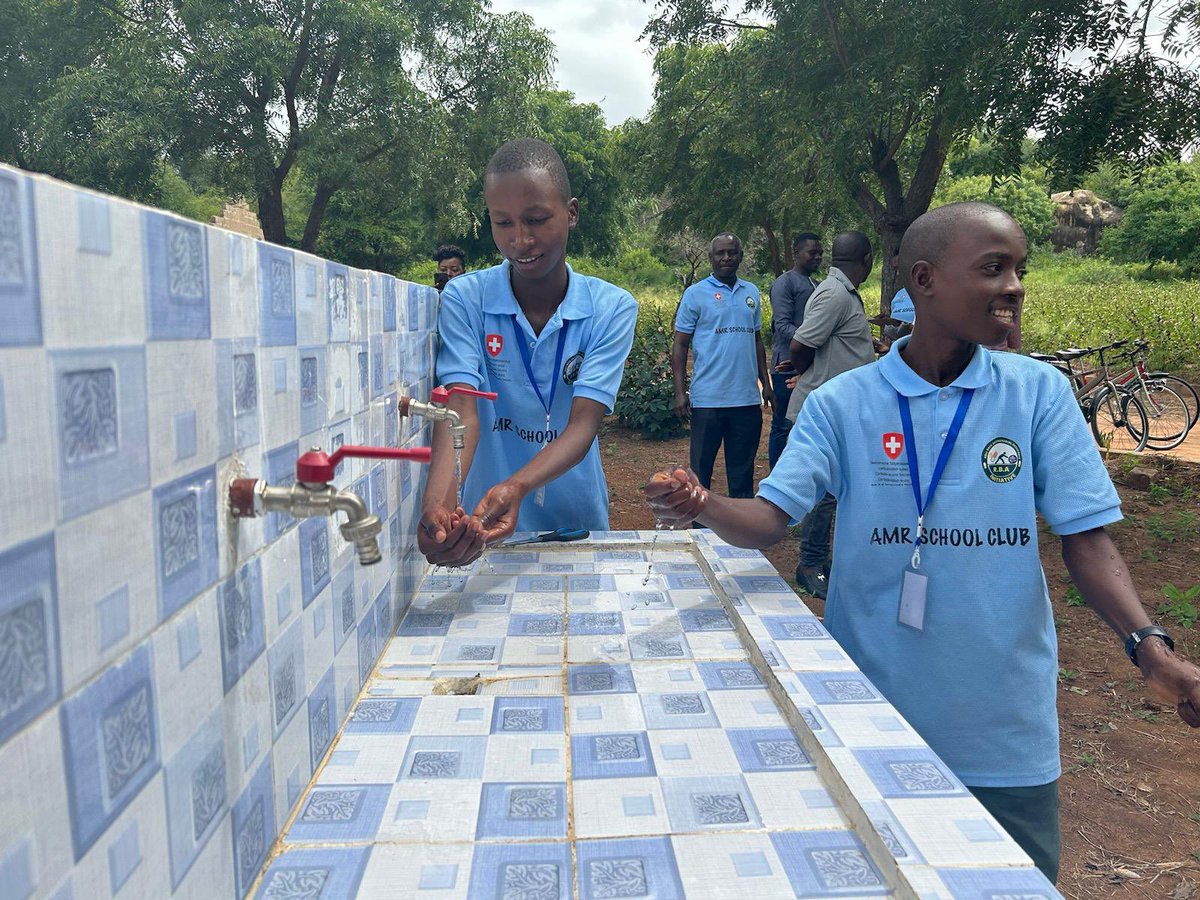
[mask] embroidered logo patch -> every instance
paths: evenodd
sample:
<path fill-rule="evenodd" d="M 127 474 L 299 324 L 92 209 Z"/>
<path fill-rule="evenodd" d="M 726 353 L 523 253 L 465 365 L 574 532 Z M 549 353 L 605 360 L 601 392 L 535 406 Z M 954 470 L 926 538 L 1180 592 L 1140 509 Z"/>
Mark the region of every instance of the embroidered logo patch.
<path fill-rule="evenodd" d="M 755 305 L 754 297 L 747 297 L 745 301 L 748 308 L 753 309 Z"/>
<path fill-rule="evenodd" d="M 568 359 L 564 365 L 562 372 L 562 378 L 565 384 L 570 385 L 574 384 L 578 379 L 584 358 L 584 354 L 581 351 L 576 353 Z"/>
<path fill-rule="evenodd" d="M 503 346 L 503 337 L 498 334 L 487 334 L 485 340 L 485 345 L 489 356 L 496 357 L 501 353 Z"/>
<path fill-rule="evenodd" d="M 903 449 L 904 443 L 903 435 L 899 433 L 891 432 L 885 433 L 882 437 L 882 445 L 885 453 L 889 459 L 894 460 L 898 458 Z"/>
<path fill-rule="evenodd" d="M 996 483 L 1008 483 L 1015 479 L 1021 470 L 1022 458 L 1020 449 L 1016 442 L 1006 438 L 995 438 L 984 447 L 981 459 L 982 468 L 989 479 Z"/>
<path fill-rule="evenodd" d="M 714 300 L 718 302 L 722 301 L 724 295 L 720 292 L 714 292 Z"/>

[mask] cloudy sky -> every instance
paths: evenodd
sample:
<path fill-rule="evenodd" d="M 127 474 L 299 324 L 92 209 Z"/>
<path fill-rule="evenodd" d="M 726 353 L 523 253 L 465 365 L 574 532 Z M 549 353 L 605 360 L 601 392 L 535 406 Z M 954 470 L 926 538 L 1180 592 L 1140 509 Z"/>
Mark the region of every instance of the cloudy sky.
<path fill-rule="evenodd" d="M 492 0 L 492 10 L 501 13 L 519 10 L 528 13 L 539 27 L 549 30 L 557 46 L 557 80 L 560 87 L 574 93 L 578 100 L 600 104 L 609 125 L 615 125 L 630 117 L 642 117 L 648 110 L 652 101 L 653 82 L 652 57 L 645 42 L 638 41 L 638 37 L 654 10 L 654 4 L 634 0 Z"/>

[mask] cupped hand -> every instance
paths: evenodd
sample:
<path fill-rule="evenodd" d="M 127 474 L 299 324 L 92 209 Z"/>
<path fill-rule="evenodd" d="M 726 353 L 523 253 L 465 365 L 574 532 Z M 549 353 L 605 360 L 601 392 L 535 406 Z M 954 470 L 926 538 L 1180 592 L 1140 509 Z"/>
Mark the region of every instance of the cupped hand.
<path fill-rule="evenodd" d="M 692 522 L 703 512 L 708 500 L 708 490 L 702 487 L 695 473 L 688 469 L 678 468 L 669 473 L 663 472 L 656 473 L 644 487 L 643 492 L 657 522 L 674 527 L 684 527 Z"/>
<path fill-rule="evenodd" d="M 484 496 L 476 508 L 473 515 L 480 523 L 482 530 L 482 538 L 488 546 L 504 540 L 512 535 L 516 529 L 520 506 L 527 493 L 523 487 L 511 481 L 504 481 L 491 488 Z"/>
<path fill-rule="evenodd" d="M 449 567 L 467 566 L 482 554 L 484 544 L 481 525 L 469 517 L 460 506 L 452 511 L 442 505 L 423 510 L 418 530 L 418 548 L 431 564 Z"/>
<path fill-rule="evenodd" d="M 1191 727 L 1200 729 L 1200 668 L 1169 650 L 1160 641 L 1147 641 L 1138 647 L 1138 658 L 1149 692 L 1160 702 L 1174 704 L 1180 717 Z"/>

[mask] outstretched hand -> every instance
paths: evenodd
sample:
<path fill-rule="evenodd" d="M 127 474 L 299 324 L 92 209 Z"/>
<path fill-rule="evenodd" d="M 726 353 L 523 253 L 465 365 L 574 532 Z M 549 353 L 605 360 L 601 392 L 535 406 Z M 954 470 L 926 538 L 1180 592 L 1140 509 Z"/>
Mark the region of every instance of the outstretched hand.
<path fill-rule="evenodd" d="M 467 516 L 463 508 L 459 507 L 452 511 L 443 506 L 426 508 L 422 514 L 417 536 L 419 549 L 431 564 L 449 567 L 467 566 L 482 554 L 484 544 L 481 527 L 477 521 Z"/>
<path fill-rule="evenodd" d="M 1139 664 L 1150 692 L 1158 701 L 1175 705 L 1179 716 L 1191 727 L 1200 729 L 1200 668 L 1177 655 L 1156 639 L 1139 645 L 1137 653 Z"/>
<path fill-rule="evenodd" d="M 484 496 L 474 511 L 474 516 L 481 524 L 483 541 L 489 546 L 504 540 L 512 535 L 516 529 L 520 506 L 526 495 L 525 489 L 511 481 L 504 481 L 491 488 Z"/>
<path fill-rule="evenodd" d="M 688 469 L 678 468 L 669 473 L 663 472 L 655 473 L 643 488 L 647 502 L 654 514 L 656 521 L 674 527 L 686 527 L 702 513 L 708 502 L 708 490 L 702 487 L 695 473 Z"/>

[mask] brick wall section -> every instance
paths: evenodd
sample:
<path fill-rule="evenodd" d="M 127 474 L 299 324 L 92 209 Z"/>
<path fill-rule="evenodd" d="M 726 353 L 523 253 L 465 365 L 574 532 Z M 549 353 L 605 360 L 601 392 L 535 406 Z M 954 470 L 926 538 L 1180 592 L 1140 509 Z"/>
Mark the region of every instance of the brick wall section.
<path fill-rule="evenodd" d="M 255 213 L 244 200 L 239 200 L 233 203 L 228 203 L 223 207 L 221 214 L 212 218 L 210 224 L 228 230 L 259 240 L 265 237 Z"/>

